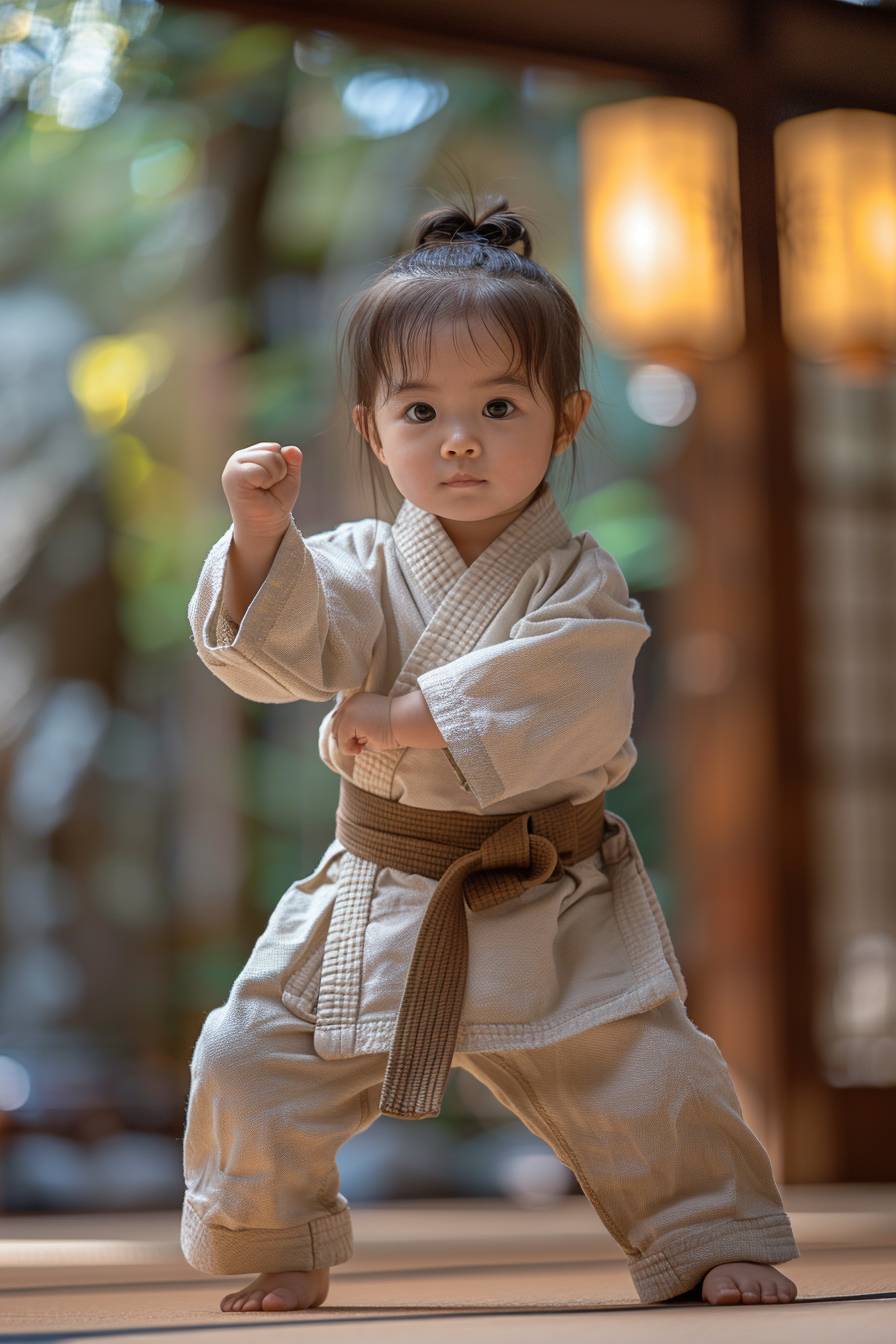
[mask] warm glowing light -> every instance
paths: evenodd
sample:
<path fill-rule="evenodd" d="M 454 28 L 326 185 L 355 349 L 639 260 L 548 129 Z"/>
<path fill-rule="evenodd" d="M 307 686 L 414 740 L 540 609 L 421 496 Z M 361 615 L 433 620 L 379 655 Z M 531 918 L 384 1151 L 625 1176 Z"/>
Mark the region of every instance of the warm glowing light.
<path fill-rule="evenodd" d="M 604 342 L 619 353 L 665 360 L 674 365 L 688 364 L 688 357 L 719 358 L 736 352 L 744 337 L 744 316 L 739 217 L 740 210 L 735 121 L 725 109 L 691 99 L 645 98 L 586 111 L 580 126 L 587 303 Z"/>
<path fill-rule="evenodd" d="M 858 109 L 835 109 L 791 119 L 775 128 L 774 143 L 778 204 L 781 295 L 783 331 L 792 349 L 805 358 L 837 362 L 854 371 L 877 371 L 896 356 L 896 115 Z"/>

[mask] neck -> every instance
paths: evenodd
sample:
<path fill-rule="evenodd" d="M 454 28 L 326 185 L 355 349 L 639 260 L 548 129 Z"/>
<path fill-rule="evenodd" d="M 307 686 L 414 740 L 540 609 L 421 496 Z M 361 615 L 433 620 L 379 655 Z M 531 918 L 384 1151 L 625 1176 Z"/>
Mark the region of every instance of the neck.
<path fill-rule="evenodd" d="M 543 480 L 530 495 L 511 508 L 488 518 L 467 522 L 463 520 L 449 519 L 436 515 L 449 538 L 465 562 L 469 565 L 525 510 L 546 485 Z"/>

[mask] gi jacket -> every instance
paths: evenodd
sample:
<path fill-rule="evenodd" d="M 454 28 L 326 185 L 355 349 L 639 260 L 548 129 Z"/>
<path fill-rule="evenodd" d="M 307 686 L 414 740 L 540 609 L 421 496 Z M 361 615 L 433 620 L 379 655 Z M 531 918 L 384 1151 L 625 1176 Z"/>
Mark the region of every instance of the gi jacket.
<path fill-rule="evenodd" d="M 499 814 L 591 798 L 625 780 L 638 755 L 631 739 L 634 662 L 651 631 L 615 560 L 588 532 L 572 535 L 545 481 L 528 506 L 468 567 L 436 517 L 405 499 L 393 525 L 364 518 L 306 538 L 291 520 L 263 584 L 237 626 L 222 608 L 223 587 L 232 527 L 210 549 L 187 611 L 199 658 L 218 678 L 243 697 L 260 702 L 337 700 L 319 725 L 319 754 L 327 767 L 377 795 L 414 806 Z M 622 818 L 606 809 L 607 832 L 600 853 L 567 867 L 561 879 L 530 888 L 518 899 L 482 912 L 467 911 L 470 965 L 456 1049 L 465 1051 L 536 1047 L 648 1008 L 686 989 L 662 911 L 631 832 Z M 268 935 L 293 940 L 296 949 L 282 987 L 283 1004 L 297 1017 L 314 1025 L 314 1049 L 326 1059 L 388 1050 L 417 930 L 436 880 L 359 859 L 335 839 L 311 874 L 288 887 L 271 917 Z M 342 700 L 359 690 L 398 695 L 420 689 L 448 747 L 342 754 L 329 734 L 332 717 Z"/>

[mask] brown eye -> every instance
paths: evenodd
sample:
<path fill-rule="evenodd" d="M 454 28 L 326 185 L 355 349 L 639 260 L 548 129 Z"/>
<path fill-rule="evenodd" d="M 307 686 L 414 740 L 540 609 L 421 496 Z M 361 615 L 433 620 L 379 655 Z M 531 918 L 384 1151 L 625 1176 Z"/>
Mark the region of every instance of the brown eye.
<path fill-rule="evenodd" d="M 487 404 L 487 408 L 497 405 L 513 409 L 513 403 L 506 399 L 501 398 L 499 399 L 493 399 Z M 507 418 L 506 413 L 498 416 L 491 416 L 488 418 Z"/>
<path fill-rule="evenodd" d="M 428 411 L 432 411 L 434 409 L 427 403 L 418 402 L 413 404 L 406 408 L 405 415 L 422 407 Z M 429 423 L 428 418 L 423 420 L 418 419 L 416 416 L 412 416 L 411 423 Z"/>

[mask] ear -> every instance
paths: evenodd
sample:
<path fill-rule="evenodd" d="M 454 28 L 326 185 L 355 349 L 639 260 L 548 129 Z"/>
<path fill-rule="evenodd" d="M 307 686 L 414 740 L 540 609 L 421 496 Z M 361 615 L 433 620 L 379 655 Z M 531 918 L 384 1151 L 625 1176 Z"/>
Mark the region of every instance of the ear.
<path fill-rule="evenodd" d="M 359 403 L 352 408 L 352 419 L 355 427 L 360 436 L 380 460 L 380 451 L 372 440 L 369 423 L 367 409 L 363 404 Z"/>
<path fill-rule="evenodd" d="M 568 395 L 564 402 L 563 412 L 560 426 L 554 440 L 553 453 L 559 453 L 565 451 L 569 444 L 575 437 L 592 404 L 592 397 L 588 389 L 580 389 Z"/>
<path fill-rule="evenodd" d="M 354 426 L 359 435 L 369 444 L 369 438 L 367 433 L 366 414 L 364 406 L 359 403 L 354 406 L 351 413 Z"/>

